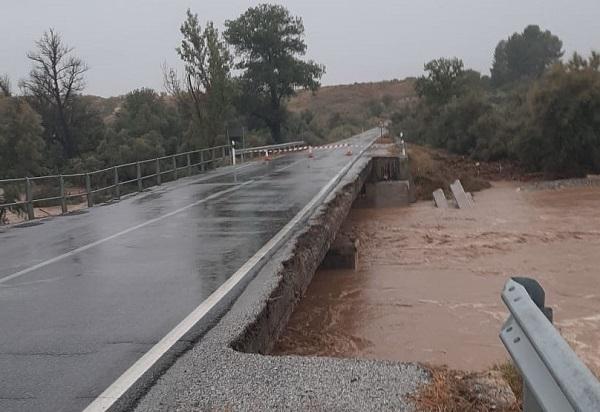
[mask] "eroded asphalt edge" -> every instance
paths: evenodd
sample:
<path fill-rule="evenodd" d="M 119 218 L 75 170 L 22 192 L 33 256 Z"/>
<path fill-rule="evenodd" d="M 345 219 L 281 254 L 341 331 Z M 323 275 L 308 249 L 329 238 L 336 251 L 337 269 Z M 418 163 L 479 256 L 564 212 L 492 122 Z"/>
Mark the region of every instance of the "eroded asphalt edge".
<path fill-rule="evenodd" d="M 213 315 L 205 317 L 194 327 L 194 331 L 176 345 L 162 368 L 176 362 L 162 374 L 151 373 L 143 379 L 143 383 L 113 404 L 110 410 L 128 410 L 135 404 L 136 411 L 191 410 L 260 410 L 303 409 L 332 410 L 412 410 L 412 405 L 408 396 L 428 380 L 428 373 L 419 365 L 390 362 L 309 357 L 272 357 L 258 354 L 268 350 L 264 341 L 269 337 L 259 336 L 269 330 L 269 317 L 278 318 L 273 324 L 284 324 L 292 306 L 308 285 L 321 256 L 333 239 L 360 187 L 357 182 L 370 159 L 364 155 L 354 165 L 310 218 L 304 229 L 296 230 L 289 241 L 279 248 L 254 277 L 241 285 L 236 294 L 241 294 L 237 300 L 232 296 L 222 301 Z M 220 321 L 216 313 L 228 311 Z M 186 349 L 190 349 L 177 359 L 177 355 Z M 144 388 L 155 381 L 147 393 Z M 311 246 L 303 246 L 307 238 Z M 282 304 L 277 308 L 278 298 Z"/>
<path fill-rule="evenodd" d="M 339 183 L 360 159 L 362 155 L 375 140 L 374 129 L 363 134 L 369 139 L 369 144 L 333 178 L 322 189 L 299 213 L 250 259 L 237 272 L 160 341 L 121 376 L 86 408 L 86 412 L 94 412 L 110 410 L 126 410 L 131 401 L 140 395 L 152 382 L 179 354 L 202 336 L 226 310 L 267 262 L 270 257 L 290 238 L 301 223 L 306 221 L 323 202 L 336 188 Z"/>

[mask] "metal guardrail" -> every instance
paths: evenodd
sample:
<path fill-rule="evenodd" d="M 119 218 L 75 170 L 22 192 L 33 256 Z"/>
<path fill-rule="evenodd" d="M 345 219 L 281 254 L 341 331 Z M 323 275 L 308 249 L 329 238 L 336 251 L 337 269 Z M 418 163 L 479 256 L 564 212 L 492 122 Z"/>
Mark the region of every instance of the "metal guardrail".
<path fill-rule="evenodd" d="M 527 278 L 513 278 L 507 282 L 502 293 L 502 298 L 510 312 L 510 316 L 503 326 L 499 337 L 510 354 L 523 379 L 523 408 L 524 412 L 541 411 L 557 412 L 578 411 L 600 411 L 600 382 L 578 357 L 552 324 L 552 311 L 544 306 L 545 293 L 537 281 Z"/>
<path fill-rule="evenodd" d="M 77 198 L 86 200 L 88 207 L 92 207 L 99 199 L 103 202 L 120 199 L 122 195 L 137 192 L 141 192 L 146 188 L 192 175 L 216 167 L 218 161 L 231 160 L 235 164 L 234 152 L 240 153 L 244 162 L 243 154 L 253 154 L 276 149 L 298 147 L 302 142 L 291 142 L 282 144 L 252 148 L 237 150 L 228 145 L 219 146 L 123 164 L 99 170 L 84 173 L 66 174 L 8 179 L 0 179 L 0 189 L 4 186 L 17 186 L 19 192 L 24 194 L 24 198 L 7 202 L 6 197 L 0 205 L 0 210 L 15 206 L 21 206 L 25 208 L 28 220 L 35 219 L 34 207 L 40 203 L 55 202 L 60 205 L 62 214 L 68 213 L 68 206 L 70 201 Z M 45 188 L 44 194 L 50 189 L 51 194 L 45 194 L 40 197 L 36 197 L 35 186 L 40 186 Z M 69 190 L 68 188 L 86 188 L 83 190 Z"/>

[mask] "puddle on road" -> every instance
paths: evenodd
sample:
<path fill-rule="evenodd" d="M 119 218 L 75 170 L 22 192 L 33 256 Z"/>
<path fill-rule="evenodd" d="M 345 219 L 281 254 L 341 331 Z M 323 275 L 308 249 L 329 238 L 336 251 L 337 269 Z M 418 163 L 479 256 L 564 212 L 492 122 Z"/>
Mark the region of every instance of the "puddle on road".
<path fill-rule="evenodd" d="M 600 199 L 599 188 L 572 188 L 554 191 L 518 192 L 512 183 L 501 183 L 475 196 L 476 208 L 468 211 L 434 209 L 427 201 L 403 209 L 353 210 L 344 226 L 362 241 L 359 271 L 318 271 L 273 353 L 380 359 L 446 364 L 455 369 L 481 370 L 509 358 L 497 335 L 508 314 L 500 299 L 500 293 L 507 278 L 513 275 L 529 275 L 538 279 L 546 290 L 547 303 L 554 308 L 556 323 L 564 337 L 594 370 L 600 370 Z"/>

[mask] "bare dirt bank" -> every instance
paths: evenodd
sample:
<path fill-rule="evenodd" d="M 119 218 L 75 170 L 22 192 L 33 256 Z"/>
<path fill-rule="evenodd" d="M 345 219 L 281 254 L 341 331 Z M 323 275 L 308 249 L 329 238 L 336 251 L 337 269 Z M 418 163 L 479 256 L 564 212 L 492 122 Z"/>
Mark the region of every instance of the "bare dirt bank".
<path fill-rule="evenodd" d="M 354 234 L 362 241 L 359 271 L 319 271 L 277 345 L 274 353 L 356 357 L 446 364 L 455 369 L 483 370 L 508 358 L 497 336 L 501 325 L 507 314 L 500 300 L 500 292 L 506 279 L 513 275 L 528 275 L 537 278 L 547 290 L 547 303 L 554 308 L 556 324 L 572 346 L 596 372 L 600 370 L 600 227 L 600 188 L 588 187 L 541 191 L 517 191 L 518 183 L 496 182 L 492 188 L 475 194 L 476 208 L 471 210 L 435 210 L 428 201 L 405 208 L 372 210 L 352 210 L 344 229 Z"/>

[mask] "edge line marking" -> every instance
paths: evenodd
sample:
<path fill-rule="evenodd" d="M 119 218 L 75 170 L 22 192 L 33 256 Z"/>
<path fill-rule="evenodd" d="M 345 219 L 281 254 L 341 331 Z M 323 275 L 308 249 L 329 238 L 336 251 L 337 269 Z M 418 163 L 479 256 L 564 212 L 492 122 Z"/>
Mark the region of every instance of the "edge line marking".
<path fill-rule="evenodd" d="M 106 412 L 133 386 L 150 370 L 152 366 L 156 363 L 224 298 L 264 259 L 271 256 L 289 236 L 292 229 L 312 212 L 316 209 L 316 205 L 330 194 L 332 189 L 340 182 L 347 173 L 378 138 L 377 136 L 358 153 L 358 155 L 345 165 L 288 223 L 217 289 L 156 344 L 121 375 L 104 391 L 85 408 L 83 412 Z M 294 164 L 306 159 L 302 159 L 292 164 Z"/>
<path fill-rule="evenodd" d="M 221 196 L 238 190 L 246 186 L 261 180 L 260 178 L 250 180 L 242 183 L 236 184 L 228 189 L 217 192 L 202 199 L 160 216 L 146 221 L 132 227 L 128 228 L 109 236 L 46 260 L 34 265 L 1 278 L 0 279 L 0 286 L 5 283 L 61 260 L 92 248 L 146 226 L 160 221 L 196 206 Z M 274 171 L 275 172 L 285 170 L 304 160 L 305 159 L 301 159 Z M 244 165 L 239 168 L 245 168 L 250 165 Z"/>
<path fill-rule="evenodd" d="M 233 187 L 215 193 L 207 197 L 165 214 L 155 218 L 146 221 L 106 237 L 44 261 L 32 266 L 4 277 L 0 279 L 0 285 L 14 279 L 56 262 L 84 251 L 146 226 L 160 221 L 196 206 L 221 196 L 240 189 L 254 182 L 254 180 L 250 180 Z"/>

